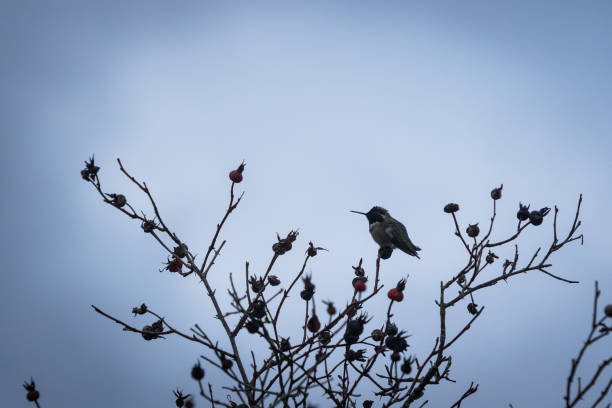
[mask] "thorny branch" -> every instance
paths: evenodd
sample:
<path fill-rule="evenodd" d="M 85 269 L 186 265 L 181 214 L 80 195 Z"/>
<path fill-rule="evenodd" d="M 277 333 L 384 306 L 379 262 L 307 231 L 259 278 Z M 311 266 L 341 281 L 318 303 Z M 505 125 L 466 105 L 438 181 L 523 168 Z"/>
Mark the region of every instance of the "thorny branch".
<path fill-rule="evenodd" d="M 374 403 L 358 391 L 363 382 L 370 382 L 381 407 L 399 405 L 406 408 L 421 399 L 430 386 L 451 382 L 452 346 L 462 339 L 483 312 L 485 307 L 476 305 L 475 298 L 479 291 L 531 271 L 541 272 L 557 280 L 569 283 L 578 282 L 551 273 L 551 255 L 571 242 L 584 238 L 577 234 L 582 197 L 579 198 L 574 220 L 566 236 L 559 240 L 557 221 L 558 208 L 554 206 L 553 241 L 543 253 L 539 247 L 529 258 L 529 262 L 519 265 L 519 246 L 514 244 L 514 256 L 496 264 L 498 257 L 492 250 L 516 242 L 517 238 L 532 227 L 538 227 L 550 210 L 546 207 L 529 212 L 526 206 L 520 205 L 516 231 L 508 237 L 493 240 L 495 221 L 499 218 L 497 202 L 501 197 L 502 185 L 492 191 L 493 211 L 485 235 L 477 241 L 480 231 L 477 224 L 468 226 L 464 235 L 457 216 L 458 204 L 448 204 L 443 210 L 451 215 L 455 234 L 468 255 L 466 265 L 440 284 L 439 298 L 435 302 L 439 311 L 439 332 L 430 351 L 419 358 L 407 354 L 409 335 L 394 324 L 392 306 L 403 300 L 404 279 L 388 292 L 389 304 L 385 316 L 374 316 L 381 323 L 368 334 L 363 331 L 375 314 L 370 309 L 370 317 L 365 311 L 366 304 L 384 288 L 380 283 L 381 257 L 376 257 L 373 289 L 367 294 L 367 277 L 361 261 L 354 267 L 353 295 L 339 311 L 332 301 L 324 301 L 329 319 L 323 326 L 316 308 L 321 309 L 312 277 L 306 273 L 306 267 L 322 248 L 309 244 L 304 261 L 287 287 L 271 293 L 270 288 L 282 283 L 272 272 L 278 258 L 293 248 L 299 232 L 291 230 L 283 239 L 278 235 L 268 267 L 260 274 L 253 273 L 246 261 L 244 287 L 230 275 L 229 299 L 230 311 L 223 311 L 217 294 L 207 277 L 226 242 L 218 244 L 223 226 L 241 201 L 244 193 L 236 197 L 235 185 L 243 180 L 244 163 L 230 174 L 231 183 L 229 202 L 199 266 L 183 240 L 169 228 L 162 216 L 148 186 L 131 175 L 117 158 L 121 172 L 147 196 L 153 208 L 154 218 L 149 220 L 143 213 L 138 214 L 123 195 L 104 193 L 92 158 L 80 175 L 92 184 L 104 201 L 129 217 L 140 221 L 143 231 L 152 235 L 170 257 L 165 269 L 186 276 L 194 273 L 204 285 L 206 295 L 210 298 L 230 349 L 224 349 L 197 324 L 187 334 L 169 325 L 166 319 L 142 306 L 134 309 L 134 314 L 152 314 L 158 321 L 140 330 L 92 306 L 96 312 L 148 340 L 175 334 L 182 338 L 202 345 L 212 354 L 200 357 L 209 366 L 224 372 L 233 385 L 216 388 L 202 384 L 204 374 L 194 368 L 191 375 L 198 383 L 198 394 L 212 406 L 235 407 L 310 407 L 309 396 L 323 394 L 337 408 L 356 407 L 359 400 L 368 408 Z M 604 360 L 590 380 L 571 397 L 570 392 L 578 365 L 587 347 L 607 335 L 610 329 L 594 316 L 592 331 L 577 359 L 573 360 L 567 387 L 567 407 L 573 407 L 592 387 L 611 359 Z M 301 280 L 303 287 L 299 296 L 305 303 L 301 327 L 291 329 L 281 324 L 281 314 Z M 251 335 L 261 339 L 270 350 L 266 355 L 251 353 L 251 363 L 245 362 L 239 352 L 236 340 L 240 335 Z M 464 300 L 471 316 L 457 333 L 449 333 L 446 322 L 448 310 Z M 477 391 L 478 385 L 473 383 L 450 408 L 459 408 L 465 399 Z M 593 407 L 602 400 L 612 385 L 612 378 Z M 450 296 L 448 290 L 456 285 L 459 293 Z M 221 388 L 226 394 L 226 400 L 218 397 Z M 416 406 L 423 407 L 429 402 L 425 400 Z M 183 265 L 189 270 L 181 273 Z M 482 274 L 487 267 L 487 278 Z"/>

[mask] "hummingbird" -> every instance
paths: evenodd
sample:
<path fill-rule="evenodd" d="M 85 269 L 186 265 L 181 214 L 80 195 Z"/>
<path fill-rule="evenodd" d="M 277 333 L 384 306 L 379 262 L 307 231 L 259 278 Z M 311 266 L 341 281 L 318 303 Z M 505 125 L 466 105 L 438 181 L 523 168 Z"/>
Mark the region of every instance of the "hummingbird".
<path fill-rule="evenodd" d="M 366 213 L 358 211 L 350 211 L 367 216 L 370 233 L 375 242 L 379 245 L 381 249 L 386 248 L 392 249 L 397 248 L 410 255 L 420 259 L 417 252 L 422 249 L 413 244 L 409 237 L 405 226 L 400 222 L 392 217 L 387 210 L 379 206 L 375 206 Z"/>

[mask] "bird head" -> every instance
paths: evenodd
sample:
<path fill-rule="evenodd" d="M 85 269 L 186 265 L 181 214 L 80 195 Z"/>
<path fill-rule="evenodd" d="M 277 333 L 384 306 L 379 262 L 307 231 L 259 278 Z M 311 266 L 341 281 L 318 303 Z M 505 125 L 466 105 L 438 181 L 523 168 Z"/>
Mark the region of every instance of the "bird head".
<path fill-rule="evenodd" d="M 384 222 L 386 216 L 388 216 L 388 212 L 387 210 L 383 208 L 378 206 L 375 206 L 366 213 L 358 211 L 351 210 L 351 212 L 361 214 L 366 216 L 370 224 L 377 222 Z"/>

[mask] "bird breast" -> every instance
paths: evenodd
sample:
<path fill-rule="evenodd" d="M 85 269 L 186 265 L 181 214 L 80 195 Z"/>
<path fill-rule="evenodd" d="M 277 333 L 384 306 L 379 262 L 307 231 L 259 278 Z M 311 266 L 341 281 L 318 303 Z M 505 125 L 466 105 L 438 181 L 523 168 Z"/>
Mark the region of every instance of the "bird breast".
<path fill-rule="evenodd" d="M 384 224 L 380 222 L 374 222 L 369 226 L 369 230 L 371 235 L 375 242 L 382 246 L 394 247 L 389 236 L 385 230 Z"/>

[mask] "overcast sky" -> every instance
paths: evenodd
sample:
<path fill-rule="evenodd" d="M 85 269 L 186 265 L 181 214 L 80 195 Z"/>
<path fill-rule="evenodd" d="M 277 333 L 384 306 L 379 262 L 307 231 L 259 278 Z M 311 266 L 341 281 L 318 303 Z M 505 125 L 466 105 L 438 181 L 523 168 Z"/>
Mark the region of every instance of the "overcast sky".
<path fill-rule="evenodd" d="M 331 298 L 342 304 L 351 297 L 351 268 L 363 255 L 367 273 L 372 275 L 376 251 L 364 218 L 348 212 L 383 205 L 405 224 L 415 243 L 423 248 L 421 261 L 398 252 L 382 265 L 382 282 L 388 286 L 410 273 L 405 301 L 396 308 L 397 323 L 411 334 L 410 351 L 417 357 L 429 352 L 439 328 L 435 306 L 439 283 L 461 269 L 466 259 L 443 205 L 458 201 L 460 223 L 487 223 L 491 209 L 490 189 L 504 183 L 494 238 L 506 237 L 513 230 L 519 201 L 538 207 L 559 205 L 559 227 L 564 234 L 571 223 L 579 194 L 584 193 L 583 220 L 584 246 L 572 245 L 553 255 L 553 272 L 581 283 L 573 286 L 533 272 L 481 292 L 476 302 L 487 307 L 477 323 L 454 348 L 452 376 L 458 383 L 427 388 L 431 407 L 450 406 L 473 380 L 481 386 L 466 406 L 560 407 L 570 363 L 586 335 L 590 319 L 594 281 L 599 279 L 604 303 L 612 303 L 610 244 L 612 63 L 610 2 L 421 2 L 256 2 L 2 1 L 0 12 L 2 58 L 0 103 L 3 273 L 0 288 L 0 391 L 4 406 L 27 407 L 21 383 L 32 375 L 38 381 L 42 407 L 173 407 L 172 388 L 196 391 L 188 369 L 204 351 L 177 338 L 146 342 L 91 311 L 91 303 L 140 327 L 151 319 L 131 317 L 131 307 L 144 302 L 184 331 L 197 322 L 215 337 L 222 333 L 197 279 L 157 273 L 166 255 L 134 222 L 106 205 L 78 175 L 85 159 L 95 152 L 106 192 L 123 192 L 134 205 L 151 214 L 144 196 L 119 173 L 116 158 L 151 188 L 167 221 L 195 253 L 203 254 L 229 198 L 227 172 L 246 159 L 245 198 L 221 235 L 229 241 L 210 276 L 225 306 L 229 272 L 242 275 L 246 260 L 259 275 L 268 264 L 276 233 L 301 228 L 294 250 L 281 258 L 275 271 L 285 284 L 298 271 L 309 239 L 329 249 L 310 264 L 319 300 Z M 522 260 L 553 239 L 550 216 L 540 228 L 529 228 L 519 242 Z M 303 301 L 292 296 L 282 326 L 288 335 L 298 336 L 291 314 L 302 313 Z M 469 319 L 463 302 L 448 316 L 454 330 Z M 609 342 L 586 357 L 585 369 L 609 354 Z M 266 350 L 245 333 L 239 336 L 240 350 Z M 369 314 L 383 319 L 385 298 L 371 304 Z M 207 380 L 218 385 L 225 381 L 215 369 L 207 367 Z M 313 393 L 313 402 L 330 403 Z M 499 251 L 502 260 L 514 250 Z"/>

